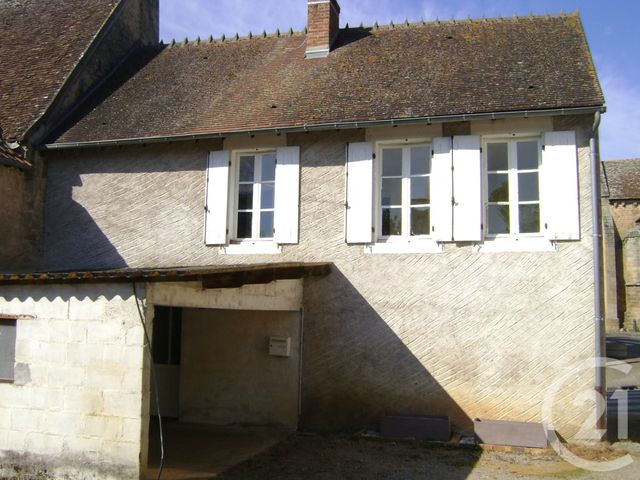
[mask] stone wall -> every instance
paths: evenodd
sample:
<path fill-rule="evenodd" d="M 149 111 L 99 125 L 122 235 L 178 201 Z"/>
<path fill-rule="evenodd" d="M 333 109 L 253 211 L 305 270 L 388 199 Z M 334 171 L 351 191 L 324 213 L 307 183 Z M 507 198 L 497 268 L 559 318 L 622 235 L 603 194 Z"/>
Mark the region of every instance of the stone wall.
<path fill-rule="evenodd" d="M 148 419 L 148 402 L 143 392 L 148 391 L 148 382 L 143 382 L 143 332 L 130 286 L 95 285 L 91 286 L 58 286 L 0 287 L 0 314 L 20 316 L 17 323 L 15 383 L 0 383 L 0 477 L 34 478 L 37 473 L 45 472 L 58 478 L 88 479 L 101 478 L 118 480 L 139 478 L 140 466 L 144 461 L 147 425 L 141 419 Z"/>
<path fill-rule="evenodd" d="M 628 330 L 634 330 L 634 325 L 632 320 L 628 321 L 626 317 L 628 292 L 627 291 L 625 276 L 625 269 L 630 268 L 624 257 L 624 252 L 623 243 L 626 236 L 637 227 L 640 220 L 640 202 L 637 200 L 622 200 L 616 199 L 607 201 L 606 210 L 612 219 L 613 227 L 613 231 L 609 237 L 605 236 L 605 242 L 614 242 L 615 250 L 615 260 L 607 262 L 606 285 L 616 289 L 616 306 L 619 320 L 618 326 Z"/>
<path fill-rule="evenodd" d="M 327 278 L 306 280 L 304 293 L 305 321 L 303 364 L 303 426 L 318 429 L 350 429 L 375 426 L 383 413 L 450 414 L 457 429 L 468 429 L 474 417 L 538 421 L 545 390 L 567 367 L 594 354 L 590 155 L 583 119 L 565 119 L 554 127 L 578 129 L 582 240 L 558 243 L 556 252 L 476 253 L 471 244 L 448 244 L 441 254 L 384 255 L 366 254 L 362 246 L 344 244 L 345 144 L 369 139 L 442 135 L 441 126 L 311 133 L 277 137 L 233 138 L 233 145 L 256 146 L 283 142 L 301 147 L 301 205 L 299 245 L 284 246 L 281 255 L 225 255 L 202 242 L 207 151 L 231 147 L 231 140 L 86 150 L 50 155 L 47 209 L 51 216 L 46 224 L 44 266 L 48 268 L 240 264 L 291 261 L 332 261 L 336 268 Z M 564 436 L 573 436 L 585 418 L 576 413 L 572 399 L 581 391 L 593 392 L 594 372 L 590 368 L 570 378 L 558 403 L 556 424 Z M 469 126 L 472 134 L 537 133 L 554 129 L 552 118 L 473 123 Z"/>
<path fill-rule="evenodd" d="M 640 327 L 640 227 L 637 227 L 626 235 L 623 241 L 623 263 L 625 286 L 625 309 L 624 325 L 627 330 L 639 331 Z"/>

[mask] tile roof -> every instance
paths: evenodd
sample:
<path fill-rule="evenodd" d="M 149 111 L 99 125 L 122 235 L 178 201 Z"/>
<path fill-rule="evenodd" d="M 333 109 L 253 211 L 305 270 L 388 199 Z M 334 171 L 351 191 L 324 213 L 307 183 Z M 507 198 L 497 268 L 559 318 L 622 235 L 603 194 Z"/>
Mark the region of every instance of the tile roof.
<path fill-rule="evenodd" d="M 627 160 L 603 161 L 603 170 L 608 192 L 608 196 L 611 200 L 620 199 L 640 199 L 640 159 L 625 159 Z"/>
<path fill-rule="evenodd" d="M 24 157 L 21 152 L 16 150 L 12 149 L 4 139 L 2 135 L 2 129 L 0 126 L 0 162 L 8 165 L 13 166 L 24 169 L 29 167 L 30 169 L 31 165 Z"/>
<path fill-rule="evenodd" d="M 3 127 L 5 138 L 11 141 L 21 140 L 25 132 L 45 111 L 101 27 L 120 0 L 0 0 L 0 63 L 2 70 L 0 77 L 0 123 Z"/>
<path fill-rule="evenodd" d="M 566 15 L 438 22 L 368 28 L 342 29 L 331 54 L 325 59 L 305 60 L 305 34 L 287 34 L 236 40 L 191 42 L 141 52 L 112 79 L 99 97 L 82 111 L 85 116 L 58 138 L 57 143 L 225 132 L 353 121 L 366 121 L 460 114 L 604 105 L 604 101 L 579 15 Z"/>

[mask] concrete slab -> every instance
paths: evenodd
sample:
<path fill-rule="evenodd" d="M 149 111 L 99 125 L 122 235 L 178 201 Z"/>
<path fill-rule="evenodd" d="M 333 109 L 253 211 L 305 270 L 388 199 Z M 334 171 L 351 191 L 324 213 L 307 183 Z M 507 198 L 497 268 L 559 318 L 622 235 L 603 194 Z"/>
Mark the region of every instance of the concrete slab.
<path fill-rule="evenodd" d="M 176 421 L 169 421 L 164 423 L 165 447 L 165 462 L 162 476 L 163 480 L 201 480 L 214 478 L 225 470 L 266 450 L 287 438 L 290 432 L 285 430 L 272 427 L 257 427 L 217 426 L 181 423 Z M 149 467 L 146 473 L 146 479 L 157 479 L 160 453 L 157 422 L 152 418 L 150 432 Z"/>

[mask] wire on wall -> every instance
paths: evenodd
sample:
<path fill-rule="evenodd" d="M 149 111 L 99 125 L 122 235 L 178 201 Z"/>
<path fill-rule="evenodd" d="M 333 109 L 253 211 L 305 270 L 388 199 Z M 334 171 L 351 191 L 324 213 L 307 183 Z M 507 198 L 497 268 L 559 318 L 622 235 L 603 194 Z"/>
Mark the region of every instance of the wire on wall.
<path fill-rule="evenodd" d="M 132 284 L 135 301 L 141 324 L 144 332 L 145 346 L 150 358 L 151 374 L 152 385 L 153 387 L 159 427 L 160 453 L 160 462 L 157 480 L 161 479 L 164 463 L 164 440 L 162 419 L 160 406 L 159 395 L 156 372 L 151 343 L 150 339 L 142 311 L 139 302 L 136 284 L 134 281 Z"/>

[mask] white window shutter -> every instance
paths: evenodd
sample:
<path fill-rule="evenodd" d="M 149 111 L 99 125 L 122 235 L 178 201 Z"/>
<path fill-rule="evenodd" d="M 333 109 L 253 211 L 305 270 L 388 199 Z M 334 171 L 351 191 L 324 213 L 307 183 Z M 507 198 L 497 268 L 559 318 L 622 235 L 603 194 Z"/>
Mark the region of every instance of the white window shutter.
<path fill-rule="evenodd" d="M 280 244 L 297 244 L 299 240 L 299 203 L 300 181 L 300 149 L 297 145 L 292 147 L 282 147 L 277 149 L 276 180 L 275 189 L 274 240 Z"/>
<path fill-rule="evenodd" d="M 352 244 L 372 242 L 373 224 L 373 144 L 369 142 L 351 143 L 348 146 L 347 171 L 347 193 L 346 216 L 346 242 Z"/>
<path fill-rule="evenodd" d="M 431 168 L 430 192 L 431 210 L 432 238 L 440 242 L 448 242 L 452 241 L 453 234 L 452 213 L 452 200 L 453 196 L 452 185 L 452 146 L 451 137 L 439 137 L 433 139 L 433 154 Z"/>
<path fill-rule="evenodd" d="M 481 144 L 479 136 L 455 136 L 453 140 L 453 191 L 454 195 L 453 226 L 454 240 L 458 242 L 473 241 L 482 241 L 482 191 Z"/>
<path fill-rule="evenodd" d="M 222 245 L 227 243 L 227 227 L 229 175 L 230 151 L 214 151 L 209 154 L 207 174 L 206 214 L 205 227 L 205 243 L 208 245 Z"/>
<path fill-rule="evenodd" d="M 575 131 L 562 131 L 560 132 L 546 132 L 543 137 L 543 144 L 541 178 L 540 191 L 541 189 L 542 228 L 548 238 L 554 240 L 580 240 L 580 221 L 577 154 Z"/>

